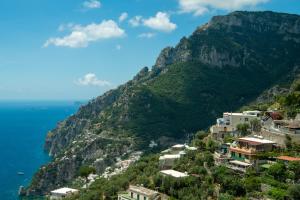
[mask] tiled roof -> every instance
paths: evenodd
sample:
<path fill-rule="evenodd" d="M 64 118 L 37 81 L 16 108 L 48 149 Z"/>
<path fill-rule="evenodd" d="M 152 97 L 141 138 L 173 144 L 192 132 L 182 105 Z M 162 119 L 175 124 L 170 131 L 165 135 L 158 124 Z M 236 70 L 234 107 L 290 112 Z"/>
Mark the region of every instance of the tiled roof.
<path fill-rule="evenodd" d="M 277 159 L 287 161 L 300 161 L 300 158 L 288 156 L 280 156 L 278 157 L 277 158 Z"/>

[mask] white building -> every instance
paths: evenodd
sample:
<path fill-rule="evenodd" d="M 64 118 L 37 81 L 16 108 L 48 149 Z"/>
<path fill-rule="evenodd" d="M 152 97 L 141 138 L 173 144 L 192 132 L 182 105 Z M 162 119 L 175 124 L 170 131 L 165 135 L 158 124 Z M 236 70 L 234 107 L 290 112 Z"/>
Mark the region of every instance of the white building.
<path fill-rule="evenodd" d="M 210 128 L 210 132 L 213 134 L 223 133 L 228 132 L 233 132 L 237 130 L 237 128 L 236 128 L 238 124 L 249 124 L 250 126 L 250 122 L 255 119 L 260 119 L 260 111 L 245 111 L 242 113 L 231 113 L 227 112 L 223 113 L 223 118 L 218 118 L 217 121 L 216 125 L 214 125 Z M 221 137 L 224 136 L 223 134 Z"/>
<path fill-rule="evenodd" d="M 165 176 L 170 176 L 176 178 L 182 178 L 190 176 L 186 173 L 183 173 L 175 170 L 171 170 L 171 169 L 169 170 L 164 170 L 160 171 L 161 174 Z"/>
<path fill-rule="evenodd" d="M 136 186 L 130 185 L 128 191 L 124 193 L 119 193 L 118 196 L 118 200 L 160 200 L 162 199 L 160 193 L 156 191 L 145 188 L 140 186 Z"/>
<path fill-rule="evenodd" d="M 50 200 L 58 200 L 62 199 L 66 197 L 69 197 L 75 194 L 78 194 L 79 192 L 79 190 L 70 188 L 62 188 L 52 191 L 51 192 Z"/>
<path fill-rule="evenodd" d="M 170 148 L 161 152 L 162 155 L 159 158 L 159 164 L 161 169 L 167 169 L 171 168 L 174 164 L 176 160 L 177 160 L 186 154 L 186 151 L 194 151 L 198 149 L 195 147 L 191 147 L 187 145 L 183 144 L 176 144 Z"/>

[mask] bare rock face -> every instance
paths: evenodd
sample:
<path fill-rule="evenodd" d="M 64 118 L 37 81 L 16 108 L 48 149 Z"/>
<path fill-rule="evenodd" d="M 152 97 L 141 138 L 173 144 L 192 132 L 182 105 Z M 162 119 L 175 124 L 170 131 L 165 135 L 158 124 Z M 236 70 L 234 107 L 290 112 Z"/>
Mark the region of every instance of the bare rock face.
<path fill-rule="evenodd" d="M 242 44 L 241 41 L 236 41 L 244 36 L 251 37 L 255 40 L 255 35 L 272 33 L 269 37 L 277 37 L 281 40 L 299 43 L 300 39 L 299 35 L 300 31 L 300 27 L 299 16 L 287 14 L 279 14 L 272 12 L 234 12 L 225 16 L 216 16 L 208 23 L 200 27 L 188 38 L 183 38 L 175 48 L 168 47 L 163 50 L 156 61 L 155 67 L 159 68 L 163 68 L 174 63 L 192 61 L 197 61 L 214 66 L 221 67 L 229 66 L 242 67 L 248 62 L 253 62 L 247 59 L 252 50 L 250 46 L 252 44 Z M 216 35 L 221 37 L 225 35 L 228 37 L 223 42 L 223 44 L 213 45 L 212 37 L 210 37 Z"/>

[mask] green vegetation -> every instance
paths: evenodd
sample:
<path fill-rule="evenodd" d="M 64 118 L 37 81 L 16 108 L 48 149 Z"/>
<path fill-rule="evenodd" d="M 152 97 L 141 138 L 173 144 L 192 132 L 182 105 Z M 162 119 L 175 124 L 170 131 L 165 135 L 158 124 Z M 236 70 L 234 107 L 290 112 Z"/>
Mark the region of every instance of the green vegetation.
<path fill-rule="evenodd" d="M 83 177 L 87 179 L 90 174 L 94 174 L 96 173 L 96 169 L 94 167 L 86 166 L 81 166 L 79 170 L 79 176 Z"/>
<path fill-rule="evenodd" d="M 236 128 L 237 128 L 237 129 L 240 133 L 242 136 L 248 135 L 250 133 L 249 128 L 250 128 L 249 124 L 243 123 L 245 124 L 238 124 Z"/>
<path fill-rule="evenodd" d="M 206 129 L 225 111 L 234 111 L 253 101 L 265 91 L 278 84 L 282 85 L 291 83 L 298 73 L 300 45 L 295 41 L 299 40 L 299 34 L 290 32 L 289 27 L 294 27 L 299 20 L 299 16 L 268 12 L 234 12 L 227 16 L 214 18 L 205 29 L 200 27 L 190 37 L 182 39 L 180 43 L 175 47 L 162 54 L 158 60 L 161 65 L 156 65 L 150 70 L 144 68 L 133 80 L 97 98 L 81 108 L 79 112 L 58 125 L 47 137 L 46 150 L 51 150 L 55 160 L 37 173 L 28 191 L 34 193 L 42 193 L 59 185 L 66 185 L 76 178 L 80 166 L 92 164 L 98 157 L 96 152 L 103 150 L 111 160 L 119 148 L 115 148 L 110 151 L 105 151 L 111 144 L 115 144 L 123 140 L 128 142 L 126 151 L 139 149 L 146 150 L 151 140 L 157 141 L 161 147 L 200 130 Z M 246 177 L 238 175 L 223 167 L 214 166 L 211 153 L 217 148 L 217 144 L 202 132 L 198 132 L 191 143 L 199 148 L 198 152 L 189 154 L 177 162 L 175 168 L 199 175 L 190 177 L 179 181 L 160 177 L 158 173 L 158 163 L 157 156 L 148 155 L 132 166 L 124 174 L 116 176 L 109 180 L 101 179 L 96 181 L 92 187 L 81 193 L 80 199 L 101 199 L 104 195 L 109 199 L 114 199 L 118 191 L 125 190 L 129 183 L 136 184 L 143 184 L 148 187 L 165 193 L 176 199 L 205 199 L 209 197 L 216 198 L 218 189 L 220 189 L 220 199 L 247 198 L 251 196 L 267 195 L 279 199 L 287 195 L 287 188 L 291 185 L 282 177 L 271 170 L 258 174 L 252 173 Z M 292 117 L 300 110 L 300 84 L 294 83 L 293 92 L 277 98 L 275 102 L 269 101 L 256 104 L 250 107 L 266 111 L 270 106 L 283 111 L 284 115 Z M 87 132 L 96 134 L 100 137 L 108 138 L 104 145 L 96 143 L 88 143 L 90 138 L 84 139 Z M 74 155 L 82 155 L 77 160 L 67 160 L 61 159 L 66 151 Z M 289 140 L 289 151 L 296 154 L 300 148 Z M 246 125 L 239 125 L 239 129 L 242 135 L 246 135 L 250 127 Z M 266 192 L 261 192 L 258 187 L 260 183 L 269 185 L 271 189 Z M 287 168 L 287 177 L 292 177 L 290 172 L 297 173 L 295 169 Z M 81 142 L 79 148 L 71 150 L 76 144 L 72 144 L 76 140 Z M 260 130 L 255 121 L 251 125 L 252 130 Z M 292 187 L 290 196 L 297 195 Z M 91 154 L 91 159 L 85 159 L 86 154 Z M 75 169 L 68 170 L 71 164 Z M 90 170 L 85 169 L 83 175 Z M 104 163 L 110 165 L 113 161 Z M 232 137 L 225 140 L 231 141 Z M 120 150 L 125 150 L 121 145 Z"/>

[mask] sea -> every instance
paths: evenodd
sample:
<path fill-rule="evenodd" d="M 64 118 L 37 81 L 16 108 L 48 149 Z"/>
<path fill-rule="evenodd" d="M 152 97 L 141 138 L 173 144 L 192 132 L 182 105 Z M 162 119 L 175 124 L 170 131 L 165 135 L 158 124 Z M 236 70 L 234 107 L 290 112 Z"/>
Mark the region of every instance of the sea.
<path fill-rule="evenodd" d="M 20 186 L 27 186 L 30 182 L 33 175 L 42 165 L 47 163 L 52 160 L 45 151 L 44 153 L 43 146 L 47 132 L 55 127 L 58 122 L 75 113 L 78 109 L 81 103 L 69 101 L 0 101 L 0 200 L 18 200 L 18 190 Z"/>

